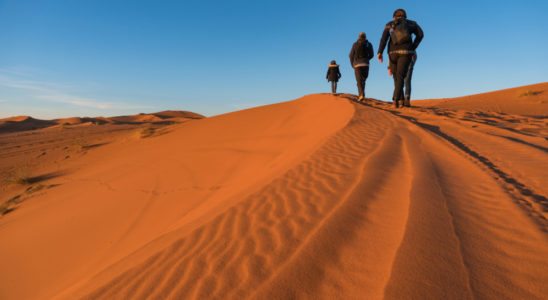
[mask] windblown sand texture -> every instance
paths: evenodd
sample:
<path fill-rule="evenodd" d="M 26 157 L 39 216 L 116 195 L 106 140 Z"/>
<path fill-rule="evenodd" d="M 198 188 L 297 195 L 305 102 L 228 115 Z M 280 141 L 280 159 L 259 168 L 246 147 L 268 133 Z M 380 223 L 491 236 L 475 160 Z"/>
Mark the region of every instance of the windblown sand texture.
<path fill-rule="evenodd" d="M 162 134 L 138 139 L 125 130 L 108 143 L 87 150 L 72 160 L 46 164 L 34 175 L 55 174 L 22 187 L 12 185 L 4 189 L 21 200 L 13 210 L 0 218 L 0 299 L 428 299 L 545 299 L 548 294 L 548 146 L 547 83 L 524 88 L 535 91 L 524 96 L 510 92 L 498 97 L 496 93 L 473 96 L 464 109 L 457 100 L 441 100 L 418 103 L 420 107 L 395 109 L 389 104 L 369 99 L 368 104 L 358 104 L 354 95 L 311 95 L 292 101 L 171 125 Z M 532 102 L 526 113 L 522 112 L 521 100 Z M 29 194 L 38 183 L 44 187 Z"/>

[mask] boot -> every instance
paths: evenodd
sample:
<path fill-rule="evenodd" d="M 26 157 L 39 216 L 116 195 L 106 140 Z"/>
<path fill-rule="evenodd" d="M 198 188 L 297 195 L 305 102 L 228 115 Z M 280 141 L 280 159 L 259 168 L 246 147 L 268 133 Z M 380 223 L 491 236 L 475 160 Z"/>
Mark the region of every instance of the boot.
<path fill-rule="evenodd" d="M 410 97 L 406 95 L 405 98 L 403 105 L 406 107 L 410 107 Z"/>
<path fill-rule="evenodd" d="M 399 106 L 398 102 L 399 104 L 399 101 L 397 100 L 393 100 L 394 106 L 396 108 L 400 107 Z"/>

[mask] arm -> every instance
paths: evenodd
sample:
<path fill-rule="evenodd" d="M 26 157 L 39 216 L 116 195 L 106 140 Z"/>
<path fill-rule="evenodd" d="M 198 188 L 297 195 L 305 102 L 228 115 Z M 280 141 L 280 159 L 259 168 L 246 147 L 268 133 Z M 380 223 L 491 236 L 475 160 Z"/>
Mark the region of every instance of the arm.
<path fill-rule="evenodd" d="M 329 67 L 326 75 L 326 79 L 328 79 L 329 73 Z"/>
<path fill-rule="evenodd" d="M 423 32 L 421 28 L 417 23 L 416 25 L 416 30 L 414 31 L 415 35 L 416 36 L 412 46 L 412 49 L 415 50 L 418 46 L 422 40 L 424 36 Z"/>
<path fill-rule="evenodd" d="M 337 68 L 337 77 L 340 78 L 342 77 L 340 76 L 342 76 L 338 67 Z"/>
<path fill-rule="evenodd" d="M 382 58 L 382 53 L 383 53 L 387 43 L 389 36 L 389 30 L 390 28 L 388 23 L 387 25 L 386 25 L 381 38 L 379 46 L 378 53 Z"/>

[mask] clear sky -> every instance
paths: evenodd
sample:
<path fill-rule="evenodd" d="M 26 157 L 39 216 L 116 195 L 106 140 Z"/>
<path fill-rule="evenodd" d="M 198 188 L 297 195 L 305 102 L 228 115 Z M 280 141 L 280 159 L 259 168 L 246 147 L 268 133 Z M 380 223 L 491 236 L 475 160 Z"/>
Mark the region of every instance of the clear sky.
<path fill-rule="evenodd" d="M 413 99 L 452 97 L 548 81 L 548 0 L 500 1 L 473 0 L 450 1 L 375 1 L 325 0 L 229 1 L 188 0 L 175 1 L 67 0 L 0 0 L 0 118 L 17 115 L 29 115 L 40 118 L 51 118 L 75 116 L 107 116 L 166 110 L 188 110 L 209 116 L 254 106 L 291 100 L 312 93 L 330 92 L 330 87 L 325 78 L 328 64 L 334 58 L 341 66 L 340 92 L 357 93 L 353 72 L 349 64 L 348 53 L 359 32 L 365 31 L 376 52 L 383 29 L 396 8 L 405 8 L 409 19 L 417 21 L 426 35 L 418 50 L 418 58 L 413 76 Z M 386 65 L 372 59 L 369 77 L 366 84 L 366 96 L 389 101 L 393 88 L 393 81 L 387 74 Z"/>

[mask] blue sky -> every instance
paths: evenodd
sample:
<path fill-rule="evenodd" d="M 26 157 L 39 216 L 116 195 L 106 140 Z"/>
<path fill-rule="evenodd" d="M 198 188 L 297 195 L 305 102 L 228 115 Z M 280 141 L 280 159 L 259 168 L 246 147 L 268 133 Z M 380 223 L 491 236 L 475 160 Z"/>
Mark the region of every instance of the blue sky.
<path fill-rule="evenodd" d="M 545 15 L 548 10 L 548 1 L 375 1 L 206 1 L 197 1 L 33 0 L 0 0 L 0 118 L 17 115 L 31 115 L 42 119 L 75 116 L 107 116 L 166 110 L 189 110 L 209 116 L 254 106 L 291 100 L 312 93 L 329 92 L 330 87 L 325 78 L 327 66 L 333 58 L 341 65 L 342 76 L 338 91 L 356 94 L 355 79 L 348 60 L 348 53 L 359 32 L 365 31 L 376 52 L 384 25 L 390 20 L 394 10 L 401 7 L 407 10 L 408 18 L 417 21 L 426 34 L 418 50 L 418 59 L 413 77 L 413 99 L 452 97 L 548 81 L 548 25 Z M 386 65 L 372 60 L 366 91 L 367 96 L 388 101 L 392 97 L 393 81 L 387 74 Z"/>

